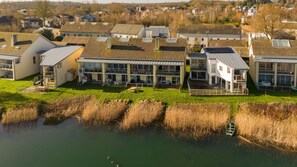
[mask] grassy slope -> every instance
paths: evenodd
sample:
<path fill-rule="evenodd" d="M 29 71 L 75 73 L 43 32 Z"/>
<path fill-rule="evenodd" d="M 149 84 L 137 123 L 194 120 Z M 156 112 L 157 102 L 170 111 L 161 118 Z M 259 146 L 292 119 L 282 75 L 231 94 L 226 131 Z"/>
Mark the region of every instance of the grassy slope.
<path fill-rule="evenodd" d="M 32 76 L 23 80 L 18 81 L 14 81 L 0 80 L 0 108 L 4 107 L 8 110 L 16 106 L 27 103 L 35 99 L 46 101 L 57 99 L 70 97 L 82 95 L 94 95 L 97 99 L 101 100 L 106 99 L 129 99 L 133 101 L 138 101 L 144 99 L 152 99 L 159 100 L 169 105 L 178 102 L 188 103 L 211 102 L 227 102 L 232 105 L 232 108 L 234 112 L 237 110 L 237 104 L 241 102 L 276 102 L 293 101 L 297 103 L 296 92 L 289 93 L 273 92 L 268 92 L 266 95 L 265 92 L 256 90 L 253 84 L 249 80 L 249 84 L 250 96 L 217 96 L 207 97 L 201 96 L 193 97 L 189 96 L 187 89 L 183 88 L 181 91 L 177 90 L 163 89 L 157 89 L 155 90 L 151 87 L 144 87 L 141 92 L 136 93 L 132 93 L 121 87 L 103 87 L 99 85 L 86 85 L 82 86 L 78 85 L 74 82 L 68 83 L 45 94 L 23 94 L 17 93 L 21 90 L 32 85 Z"/>

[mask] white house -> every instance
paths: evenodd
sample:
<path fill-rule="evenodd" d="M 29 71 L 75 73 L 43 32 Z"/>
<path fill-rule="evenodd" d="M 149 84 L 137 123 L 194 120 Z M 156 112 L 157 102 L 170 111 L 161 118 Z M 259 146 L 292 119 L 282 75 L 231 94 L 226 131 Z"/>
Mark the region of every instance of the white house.
<path fill-rule="evenodd" d="M 145 35 L 145 29 L 143 25 L 131 24 L 116 24 L 111 31 L 111 37 L 116 38 L 143 38 Z"/>
<path fill-rule="evenodd" d="M 170 36 L 170 32 L 168 27 L 164 26 L 148 26 L 150 27 L 146 27 L 145 30 L 145 37 L 148 38 L 154 38 L 158 37 L 163 38 L 169 38 Z"/>
<path fill-rule="evenodd" d="M 56 46 L 50 41 L 41 35 L 37 34 L 22 33 L 0 32 L 0 78 L 4 78 L 14 80 L 18 80 L 40 72 L 40 51 L 46 51 Z"/>
<path fill-rule="evenodd" d="M 256 14 L 257 10 L 257 8 L 258 7 L 254 6 L 250 8 L 249 7 L 247 14 L 248 17 L 252 17 Z"/>
<path fill-rule="evenodd" d="M 67 82 L 68 81 L 73 81 L 77 76 L 77 64 L 76 60 L 78 60 L 83 50 L 83 47 L 79 46 L 65 46 L 63 47 L 57 47 L 50 50 L 46 52 L 41 55 L 42 61 L 40 65 L 41 65 L 42 69 L 43 81 L 44 85 L 48 86 L 57 87 Z"/>
<path fill-rule="evenodd" d="M 190 59 L 190 68 L 191 66 L 190 75 L 190 79 L 193 80 L 207 81 L 208 85 L 214 85 L 221 89 L 225 90 L 232 93 L 235 92 L 241 92 L 246 90 L 247 73 L 249 70 L 248 66 L 243 60 L 236 52 L 235 50 L 229 47 L 207 47 L 202 50 L 202 53 L 198 54 L 197 53 L 188 55 Z"/>

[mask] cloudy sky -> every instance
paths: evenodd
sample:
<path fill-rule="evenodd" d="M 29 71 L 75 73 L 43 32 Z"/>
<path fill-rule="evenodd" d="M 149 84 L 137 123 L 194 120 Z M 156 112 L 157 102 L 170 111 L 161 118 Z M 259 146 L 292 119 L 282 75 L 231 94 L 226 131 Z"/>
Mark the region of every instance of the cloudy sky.
<path fill-rule="evenodd" d="M 171 2 L 175 2 L 188 1 L 190 0 L 95 0 L 94 1 L 97 1 L 95 2 L 102 3 L 110 3 L 114 2 L 125 3 L 156 3 Z M 93 0 L 73 0 L 68 0 L 66 1 L 82 2 L 92 2 Z M 11 1 L 9 2 L 18 1 L 33 1 L 31 0 L 0 0 L 0 2 L 3 1 Z M 49 0 L 52 1 L 64 1 L 62 0 Z"/>

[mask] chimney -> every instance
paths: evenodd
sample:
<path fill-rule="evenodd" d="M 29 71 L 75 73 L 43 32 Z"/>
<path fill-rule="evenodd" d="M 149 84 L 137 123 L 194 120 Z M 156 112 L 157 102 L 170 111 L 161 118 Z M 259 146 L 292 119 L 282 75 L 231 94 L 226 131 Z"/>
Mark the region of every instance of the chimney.
<path fill-rule="evenodd" d="M 109 37 L 109 39 L 108 37 L 106 41 L 107 45 L 107 49 L 111 49 L 112 45 L 112 38 Z"/>
<path fill-rule="evenodd" d="M 160 39 L 159 38 L 155 38 L 155 50 L 158 51 L 159 51 L 160 47 Z"/>
<path fill-rule="evenodd" d="M 15 46 L 15 45 L 17 42 L 17 35 L 15 34 L 14 33 L 11 37 L 11 46 Z"/>

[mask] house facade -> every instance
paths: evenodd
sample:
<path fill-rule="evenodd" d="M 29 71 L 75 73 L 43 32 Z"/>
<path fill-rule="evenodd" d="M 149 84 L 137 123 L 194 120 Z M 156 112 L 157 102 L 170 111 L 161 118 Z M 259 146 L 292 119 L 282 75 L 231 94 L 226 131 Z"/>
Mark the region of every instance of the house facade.
<path fill-rule="evenodd" d="M 285 88 L 296 87 L 297 71 L 297 41 L 293 40 L 278 40 L 275 39 L 271 40 L 251 40 L 251 44 L 249 48 L 249 54 L 250 58 L 249 62 L 251 70 L 250 69 L 250 74 L 256 86 L 261 89 L 262 88 L 282 89 Z"/>
<path fill-rule="evenodd" d="M 40 19 L 36 17 L 25 17 L 25 19 L 23 19 L 20 21 L 21 23 L 22 28 L 39 28 L 43 26 L 43 21 Z"/>
<path fill-rule="evenodd" d="M 237 92 L 243 92 L 247 87 L 246 83 L 247 81 L 247 74 L 249 70 L 248 66 L 238 54 L 237 54 L 235 50 L 229 47 L 207 47 L 202 50 L 202 53 L 196 54 L 198 53 L 192 53 L 187 56 L 190 58 L 190 77 L 189 75 L 190 80 L 203 81 L 199 83 L 207 82 L 209 86 L 214 85 L 216 88 L 225 90 L 232 93 Z"/>
<path fill-rule="evenodd" d="M 111 23 L 103 22 L 105 23 L 97 22 L 66 22 L 61 28 L 60 32 L 63 37 L 68 36 L 73 36 L 92 37 L 106 37 L 110 36 L 111 29 L 113 28 L 113 24 Z"/>
<path fill-rule="evenodd" d="M 72 81 L 76 79 L 77 77 L 77 65 L 76 60 L 78 60 L 83 50 L 83 47 L 79 46 L 66 46 L 62 47 L 57 47 L 49 50 L 41 55 L 41 60 L 42 60 L 40 65 L 42 69 L 42 73 L 43 83 L 46 86 L 53 87 L 57 87 L 67 82 L 68 81 Z"/>
<path fill-rule="evenodd" d="M 158 38 L 156 37 L 163 38 L 169 38 L 170 36 L 170 32 L 168 27 L 164 26 L 148 26 L 150 27 L 146 27 L 145 30 L 145 37 L 148 38 Z"/>
<path fill-rule="evenodd" d="M 190 27 L 182 28 L 178 30 L 177 35 L 178 38 L 182 38 L 187 40 L 188 45 L 192 46 L 195 45 L 200 45 L 201 47 L 205 47 L 209 46 L 209 41 L 214 40 L 241 40 L 243 36 L 241 28 L 239 28 L 231 26 L 207 26 L 193 25 Z"/>
<path fill-rule="evenodd" d="M 145 35 L 145 29 L 143 25 L 131 24 L 116 24 L 111 31 L 111 37 L 114 38 L 143 38 Z"/>
<path fill-rule="evenodd" d="M 51 42 L 41 35 L 37 34 L 19 33 L 0 32 L 0 78 L 2 78 L 14 80 L 18 80 L 40 72 L 40 52 L 48 50 L 56 46 Z"/>
<path fill-rule="evenodd" d="M 117 85 L 140 84 L 156 86 L 172 86 L 176 87 L 183 84 L 185 73 L 185 60 L 186 56 L 185 49 L 186 41 L 182 39 L 173 39 L 131 38 L 91 38 L 78 61 L 79 65 L 79 83 L 94 82 L 104 85 Z"/>

